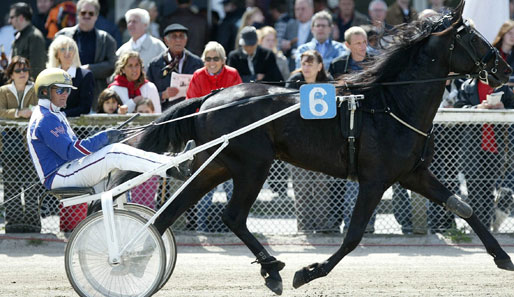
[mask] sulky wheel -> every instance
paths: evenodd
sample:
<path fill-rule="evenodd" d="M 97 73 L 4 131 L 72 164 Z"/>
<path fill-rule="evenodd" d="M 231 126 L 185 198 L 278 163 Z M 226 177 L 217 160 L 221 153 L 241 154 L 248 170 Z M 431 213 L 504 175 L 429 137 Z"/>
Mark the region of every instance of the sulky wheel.
<path fill-rule="evenodd" d="M 151 225 L 144 229 L 142 236 L 121 255 L 118 263 L 110 263 L 103 213 L 97 212 L 84 220 L 77 226 L 71 235 L 65 251 L 65 267 L 67 276 L 75 291 L 81 296 L 150 296 L 158 289 L 164 274 L 166 266 L 166 254 L 163 242 L 157 230 Z M 114 216 L 115 231 L 120 251 L 129 241 L 131 241 L 146 223 L 145 219 L 134 213 L 124 210 L 114 209 Z"/>
<path fill-rule="evenodd" d="M 176 242 L 171 227 L 166 230 L 162 236 L 162 238 L 166 252 L 166 258 L 167 262 L 166 265 L 166 269 L 158 289 L 161 289 L 167 282 L 171 276 L 173 272 L 176 263 L 177 255 Z M 139 215 L 148 220 L 155 214 L 154 210 L 148 207 L 139 204 L 131 203 L 125 203 L 123 206 L 124 209 L 135 212 Z"/>

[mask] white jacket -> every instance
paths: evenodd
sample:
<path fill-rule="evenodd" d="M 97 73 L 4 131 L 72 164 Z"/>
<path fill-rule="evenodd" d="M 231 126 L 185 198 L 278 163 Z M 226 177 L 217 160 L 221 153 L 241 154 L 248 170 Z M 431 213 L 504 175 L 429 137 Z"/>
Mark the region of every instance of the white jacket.
<path fill-rule="evenodd" d="M 149 81 L 140 87 L 141 96 L 145 98 L 150 98 L 154 106 L 155 112 L 156 114 L 160 114 L 162 111 L 159 94 L 157 88 L 153 83 Z M 128 105 L 128 112 L 131 113 L 135 111 L 136 103 L 129 97 L 127 88 L 119 86 L 114 85 L 109 87 L 109 88 L 114 90 L 120 97 L 124 105 Z"/>

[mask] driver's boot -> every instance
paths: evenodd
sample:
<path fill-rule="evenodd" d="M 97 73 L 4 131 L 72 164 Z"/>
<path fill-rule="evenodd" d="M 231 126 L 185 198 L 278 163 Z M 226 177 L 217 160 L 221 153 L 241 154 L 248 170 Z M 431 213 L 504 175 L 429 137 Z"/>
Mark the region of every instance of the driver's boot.
<path fill-rule="evenodd" d="M 184 181 L 188 179 L 192 174 L 192 163 L 194 159 L 194 158 L 181 162 L 178 166 L 168 169 L 166 172 L 167 175 L 172 177 L 173 178 Z M 196 144 L 194 140 L 189 140 L 186 144 L 183 151 L 180 153 L 175 155 L 179 155 L 184 153 L 196 147 Z"/>

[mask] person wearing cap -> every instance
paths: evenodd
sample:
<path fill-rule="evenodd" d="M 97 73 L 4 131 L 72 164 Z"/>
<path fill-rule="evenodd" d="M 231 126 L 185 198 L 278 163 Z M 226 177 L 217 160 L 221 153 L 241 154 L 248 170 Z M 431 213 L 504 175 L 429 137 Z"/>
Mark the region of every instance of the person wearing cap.
<path fill-rule="evenodd" d="M 331 34 L 333 27 L 332 15 L 325 11 L 321 11 L 312 16 L 311 31 L 314 37 L 311 41 L 299 47 L 298 48 L 295 59 L 296 69 L 301 68 L 301 54 L 308 50 L 317 50 L 322 56 L 325 69 L 329 69 L 330 63 L 336 58 L 343 55 L 346 51 L 343 44 L 331 39 Z"/>
<path fill-rule="evenodd" d="M 113 74 L 116 58 L 116 54 L 117 44 L 113 37 L 105 31 L 95 28 L 95 24 L 98 18 L 100 10 L 100 5 L 98 0 L 79 0 L 77 3 L 77 17 L 78 23 L 76 26 L 64 28 L 57 32 L 55 36 L 64 35 L 74 39 L 78 46 L 80 59 L 83 68 L 90 70 L 93 74 L 95 81 L 94 97 L 92 105 L 92 109 L 96 111 L 98 95 L 107 87 L 107 79 Z"/>
<path fill-rule="evenodd" d="M 147 73 L 147 78 L 156 85 L 160 98 L 163 111 L 180 100 L 169 101 L 169 97 L 174 97 L 178 93 L 178 89 L 170 86 L 172 72 L 183 74 L 192 74 L 198 69 L 204 67 L 202 60 L 197 56 L 185 48 L 188 40 L 188 29 L 182 25 L 178 24 L 171 24 L 164 29 L 164 39 L 167 49 L 163 52 L 150 63 Z"/>
<path fill-rule="evenodd" d="M 172 157 L 144 151 L 125 144 L 117 143 L 126 137 L 122 131 L 114 129 L 108 129 L 85 139 L 79 139 L 74 133 L 61 109 L 65 106 L 70 91 L 74 88 L 71 76 L 62 69 L 50 68 L 41 72 L 37 78 L 35 84 L 36 93 L 39 99 L 30 119 L 27 131 L 27 142 L 30 154 L 41 182 L 47 189 L 52 189 L 70 187 L 92 187 L 100 183 L 114 169 L 144 172 L 152 170 L 163 164 L 171 162 Z M 173 175 L 178 170 L 174 167 L 162 173 L 161 176 Z"/>
<path fill-rule="evenodd" d="M 134 51 L 138 52 L 143 62 L 145 72 L 147 71 L 150 63 L 154 58 L 166 50 L 165 44 L 160 40 L 147 33 L 147 31 L 150 21 L 150 16 L 147 10 L 139 8 L 127 10 L 125 15 L 125 19 L 127 23 L 127 29 L 131 35 L 131 39 L 120 47 L 116 52 L 118 59 L 124 54 L 130 51 Z"/>
<path fill-rule="evenodd" d="M 256 28 L 252 26 L 246 26 L 241 31 L 241 36 L 239 40 L 240 48 L 232 51 L 229 55 L 227 65 L 231 66 L 238 70 L 243 82 L 257 81 L 276 82 L 284 81 L 280 71 L 277 66 L 275 54 L 270 50 L 264 48 L 257 44 L 258 38 Z"/>

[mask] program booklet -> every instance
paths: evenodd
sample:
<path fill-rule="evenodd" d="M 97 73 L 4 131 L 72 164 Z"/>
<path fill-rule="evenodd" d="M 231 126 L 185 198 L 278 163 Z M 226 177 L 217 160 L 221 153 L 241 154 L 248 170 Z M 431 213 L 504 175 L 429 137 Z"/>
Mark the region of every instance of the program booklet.
<path fill-rule="evenodd" d="M 170 101 L 175 100 L 175 99 L 183 97 L 187 97 L 186 96 L 187 89 L 192 78 L 192 74 L 181 74 L 174 72 L 172 72 L 170 84 L 170 87 L 174 87 L 178 89 L 180 91 L 174 96 L 167 99 Z"/>

